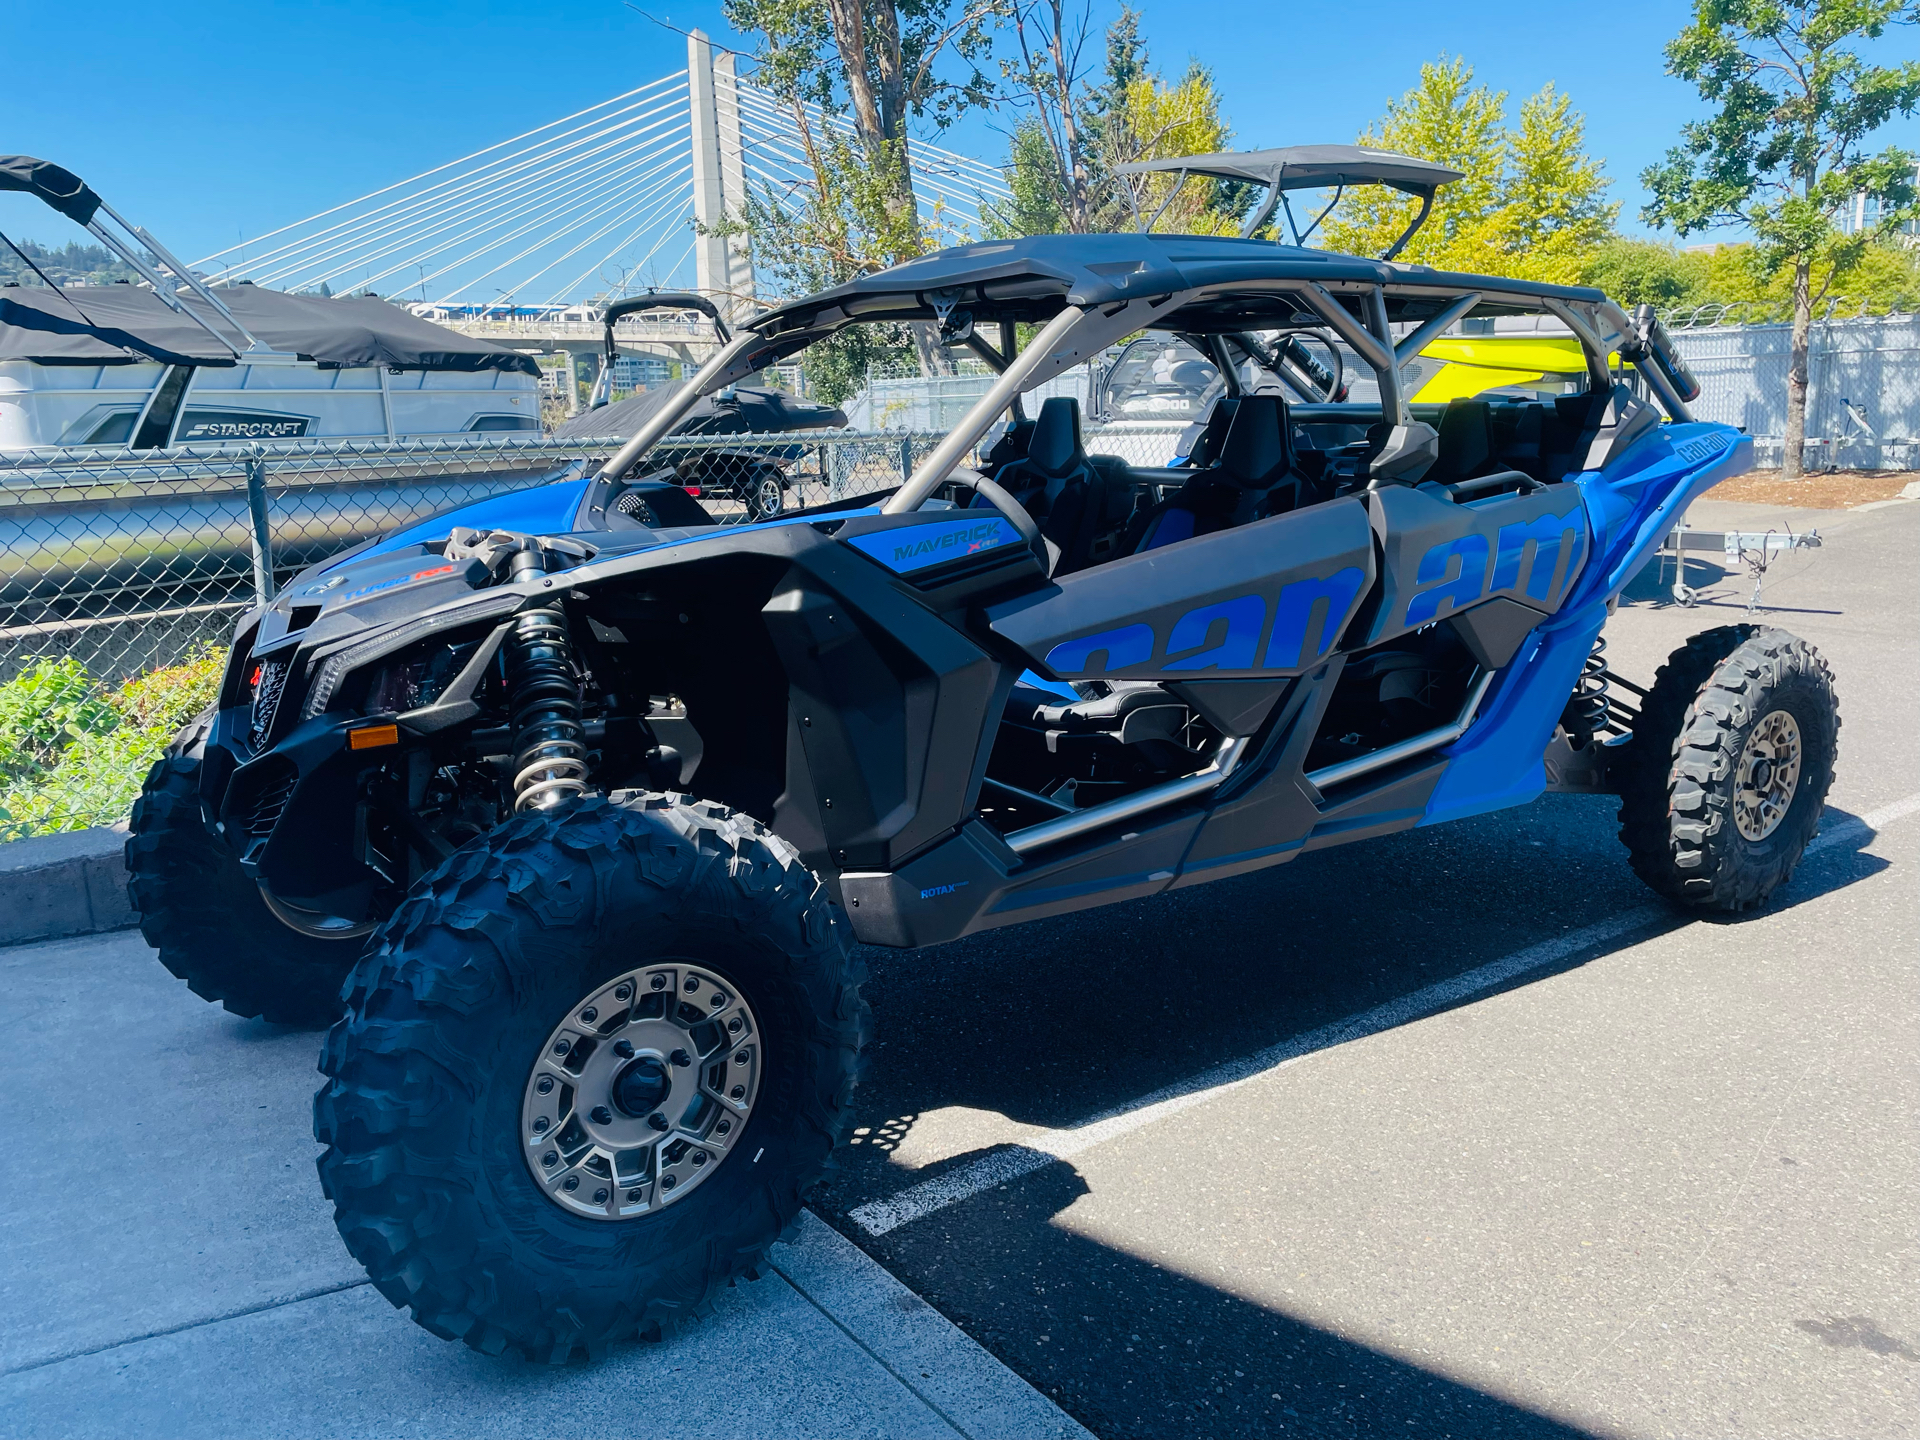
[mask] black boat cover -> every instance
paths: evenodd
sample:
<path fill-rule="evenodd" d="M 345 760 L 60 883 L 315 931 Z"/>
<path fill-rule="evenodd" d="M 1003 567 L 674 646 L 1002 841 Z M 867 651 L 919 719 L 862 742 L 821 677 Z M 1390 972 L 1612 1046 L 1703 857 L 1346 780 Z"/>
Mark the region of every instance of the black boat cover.
<path fill-rule="evenodd" d="M 189 293 L 180 298 L 232 343 L 224 347 L 188 317 L 176 313 L 148 288 L 126 284 L 55 289 L 35 286 L 0 286 L 0 360 L 25 360 L 48 365 L 90 365 L 150 362 L 231 367 L 246 343 L 223 318 Z M 331 368 L 382 365 L 403 370 L 539 372 L 534 358 L 487 341 L 466 337 L 374 297 L 335 298 L 290 294 L 242 283 L 215 291 L 237 319 L 270 348 Z"/>
<path fill-rule="evenodd" d="M 18 191 L 34 195 L 52 208 L 83 226 L 90 224 L 101 205 L 100 198 L 73 173 L 58 165 L 29 156 L 0 155 L 0 190 Z"/>
<path fill-rule="evenodd" d="M 684 435 L 772 434 L 805 429 L 842 428 L 849 423 L 843 411 L 803 401 L 775 390 L 736 385 L 731 392 L 719 392 L 700 399 L 673 433 Z M 628 438 L 684 386 L 684 381 L 673 381 L 571 418 L 555 429 L 555 438 Z"/>

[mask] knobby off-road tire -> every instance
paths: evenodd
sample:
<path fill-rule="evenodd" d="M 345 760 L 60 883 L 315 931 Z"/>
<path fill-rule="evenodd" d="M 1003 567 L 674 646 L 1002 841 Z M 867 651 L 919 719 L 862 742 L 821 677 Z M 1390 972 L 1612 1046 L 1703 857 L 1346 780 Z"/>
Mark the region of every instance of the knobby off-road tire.
<path fill-rule="evenodd" d="M 200 759 L 192 752 L 166 755 L 152 766 L 131 816 L 131 834 L 125 847 L 130 899 L 145 937 L 166 968 L 198 995 L 242 1017 L 313 1028 L 336 1021 L 342 1011 L 341 988 L 363 948 L 364 939 L 323 939 L 293 931 L 273 914 L 231 850 L 215 831 L 199 793 Z"/>
<path fill-rule="evenodd" d="M 385 1296 L 431 1332 L 494 1354 L 509 1349 L 554 1364 L 706 1311 L 718 1289 L 755 1270 L 771 1244 L 794 1227 L 805 1191 L 822 1173 L 846 1122 L 869 1013 L 858 993 L 862 974 L 828 894 L 787 845 L 751 819 L 708 802 L 635 792 L 516 817 L 424 877 L 380 931 L 350 983 L 347 1015 L 326 1038 L 314 1111 L 320 1175 L 346 1244 Z M 762 1049 L 757 1097 L 732 1148 L 681 1197 L 629 1218 L 577 1215 L 540 1187 L 523 1141 L 523 1102 L 557 1026 L 576 1023 L 587 998 L 638 967 L 676 962 L 724 977 L 752 1015 Z"/>
<path fill-rule="evenodd" d="M 1833 776 L 1840 720 L 1830 669 L 1814 647 L 1782 630 L 1743 623 L 1703 632 L 1672 653 L 1657 675 L 1622 757 L 1620 831 L 1635 872 L 1660 895 L 1685 907 L 1725 911 L 1757 908 L 1789 878 L 1817 828 Z M 1792 737 L 1798 764 L 1789 802 L 1763 813 L 1752 804 L 1756 756 L 1774 753 L 1783 734 Z"/>

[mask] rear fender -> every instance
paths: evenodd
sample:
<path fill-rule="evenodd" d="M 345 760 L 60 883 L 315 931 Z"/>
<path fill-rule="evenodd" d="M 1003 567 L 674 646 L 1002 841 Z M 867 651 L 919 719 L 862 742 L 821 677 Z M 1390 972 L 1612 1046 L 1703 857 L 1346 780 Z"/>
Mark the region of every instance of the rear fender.
<path fill-rule="evenodd" d="M 1724 425 L 1690 423 L 1666 426 L 1642 440 L 1611 465 L 1576 479 L 1593 533 L 1593 555 L 1554 619 L 1534 630 L 1498 677 L 1469 733 L 1442 753 L 1450 761 L 1420 823 L 1431 824 L 1527 803 L 1545 790 L 1544 754 L 1592 646 L 1607 621 L 1609 603 L 1638 572 L 1689 505 L 1719 481 L 1752 468 L 1752 439 Z"/>

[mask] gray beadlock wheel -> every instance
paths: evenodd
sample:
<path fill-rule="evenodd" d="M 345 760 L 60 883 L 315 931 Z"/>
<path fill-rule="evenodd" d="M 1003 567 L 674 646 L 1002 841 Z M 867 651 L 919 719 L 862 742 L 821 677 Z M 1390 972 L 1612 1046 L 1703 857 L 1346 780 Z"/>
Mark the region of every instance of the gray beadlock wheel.
<path fill-rule="evenodd" d="M 522 1102 L 522 1140 L 529 1169 L 551 1199 L 573 1213 L 600 1220 L 620 1220 L 685 1199 L 718 1172 L 746 1131 L 760 1083 L 758 1026 L 737 987 L 711 967 L 664 965 L 638 969 L 594 989 L 548 1036 L 533 1061 Z"/>

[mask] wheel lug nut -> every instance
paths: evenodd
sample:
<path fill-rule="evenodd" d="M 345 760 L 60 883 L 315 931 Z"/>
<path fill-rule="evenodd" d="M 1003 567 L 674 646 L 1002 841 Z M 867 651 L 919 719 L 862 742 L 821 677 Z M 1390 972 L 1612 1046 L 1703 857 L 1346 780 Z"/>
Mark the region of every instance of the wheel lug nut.
<path fill-rule="evenodd" d="M 613 1048 L 615 1055 L 623 1059 L 630 1058 L 635 1054 L 633 1045 L 625 1039 L 616 1042 Z"/>
<path fill-rule="evenodd" d="M 690 977 L 684 983 L 684 990 L 688 993 L 692 993 L 698 990 L 700 981 L 696 978 Z"/>
<path fill-rule="evenodd" d="M 737 1016 L 729 1020 L 727 1027 L 730 1033 L 738 1034 L 743 1029 L 743 1021 Z"/>
<path fill-rule="evenodd" d="M 674 1066 L 683 1068 L 691 1065 L 692 1061 L 690 1054 L 685 1049 L 676 1049 L 670 1056 L 670 1061 Z"/>
<path fill-rule="evenodd" d="M 595 1191 L 593 1197 L 593 1202 L 597 1204 L 602 1204 L 606 1203 L 609 1194 L 608 1190 L 604 1188 L 600 1188 Z"/>
<path fill-rule="evenodd" d="M 723 1006 L 726 1002 L 727 997 L 722 993 L 715 993 L 710 998 L 710 1005 L 716 1008 Z"/>
<path fill-rule="evenodd" d="M 626 1200 L 630 1203 L 637 1203 L 641 1198 L 641 1191 L 638 1189 L 629 1189 L 626 1194 Z"/>
<path fill-rule="evenodd" d="M 557 1164 L 558 1158 L 557 1153 L 550 1151 L 542 1155 L 542 1164 L 546 1167 L 551 1167 Z"/>
<path fill-rule="evenodd" d="M 657 991 L 665 988 L 667 982 L 665 977 L 661 975 L 656 975 L 651 978 L 650 984 L 650 988 Z"/>
<path fill-rule="evenodd" d="M 612 1123 L 613 1117 L 609 1108 L 605 1106 L 597 1106 L 591 1112 L 590 1118 L 598 1125 L 608 1125 Z"/>
<path fill-rule="evenodd" d="M 579 1180 L 578 1176 L 569 1176 L 563 1183 L 563 1189 L 569 1192 L 577 1191 L 579 1184 Z"/>
<path fill-rule="evenodd" d="M 581 1012 L 581 1019 L 582 1023 L 591 1024 L 597 1020 L 598 1016 L 597 1008 L 589 1007 Z"/>
<path fill-rule="evenodd" d="M 624 1002 L 630 999 L 633 993 L 631 985 L 623 984 L 615 988 L 614 995 L 616 999 Z"/>
<path fill-rule="evenodd" d="M 553 1046 L 553 1053 L 564 1056 L 569 1053 L 570 1048 L 570 1043 L 566 1039 L 562 1039 L 555 1042 Z"/>
<path fill-rule="evenodd" d="M 654 1130 L 663 1132 L 669 1129 L 670 1123 L 662 1113 L 656 1111 L 648 1116 L 647 1122 Z"/>
<path fill-rule="evenodd" d="M 730 1132 L 731 1128 L 731 1122 L 727 1120 L 720 1120 L 715 1128 L 715 1133 L 719 1135 L 724 1136 Z"/>
<path fill-rule="evenodd" d="M 550 1077 L 541 1077 L 536 1084 L 537 1092 L 543 1095 L 551 1093 L 554 1088 L 554 1080 Z"/>
<path fill-rule="evenodd" d="M 701 1166 L 705 1164 L 709 1158 L 707 1152 L 703 1150 L 695 1150 L 691 1157 L 692 1163 L 697 1166 Z"/>
<path fill-rule="evenodd" d="M 674 1188 L 677 1183 L 677 1178 L 670 1174 L 663 1177 L 660 1183 L 663 1190 L 670 1190 Z"/>
<path fill-rule="evenodd" d="M 738 1100 L 743 1099 L 745 1094 L 745 1087 L 740 1085 L 734 1085 L 729 1092 L 731 1098 Z"/>
<path fill-rule="evenodd" d="M 536 1117 L 533 1127 L 536 1134 L 544 1132 L 549 1126 L 549 1120 L 546 1116 Z"/>

